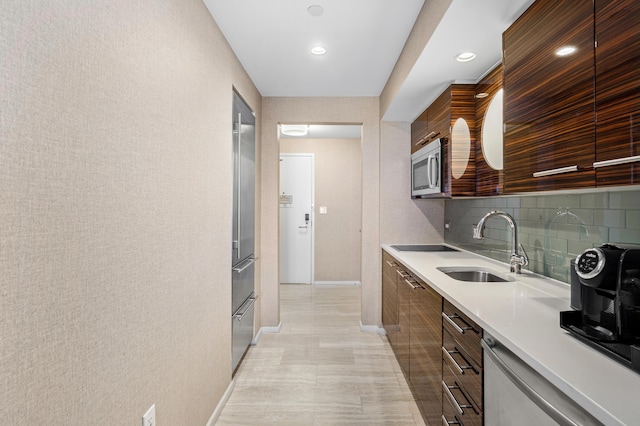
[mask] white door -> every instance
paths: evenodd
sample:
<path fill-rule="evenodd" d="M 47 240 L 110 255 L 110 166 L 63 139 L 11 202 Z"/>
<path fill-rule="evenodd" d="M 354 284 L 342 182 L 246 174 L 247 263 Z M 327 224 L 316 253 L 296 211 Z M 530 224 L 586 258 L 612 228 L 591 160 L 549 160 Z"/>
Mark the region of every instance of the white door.
<path fill-rule="evenodd" d="M 280 154 L 280 283 L 298 283 L 311 284 L 313 279 L 313 217 L 314 187 L 314 154 Z"/>

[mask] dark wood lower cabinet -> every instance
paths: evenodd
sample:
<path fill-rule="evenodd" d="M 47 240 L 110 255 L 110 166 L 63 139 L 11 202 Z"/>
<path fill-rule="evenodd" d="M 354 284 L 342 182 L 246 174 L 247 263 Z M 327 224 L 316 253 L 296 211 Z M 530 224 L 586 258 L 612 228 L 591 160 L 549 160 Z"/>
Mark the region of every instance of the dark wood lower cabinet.
<path fill-rule="evenodd" d="M 398 312 L 397 289 L 397 265 L 393 257 L 384 251 L 382 251 L 382 323 L 389 341 L 392 347 L 395 345 L 398 328 Z"/>
<path fill-rule="evenodd" d="M 418 282 L 422 286 L 414 290 L 411 302 L 410 367 L 410 386 L 423 418 L 428 425 L 438 424 L 441 417 L 441 320 L 440 316 L 442 300 L 441 296 L 425 283 Z"/>
<path fill-rule="evenodd" d="M 442 414 L 442 397 L 441 384 L 442 380 L 441 357 L 442 334 L 441 323 L 442 297 L 428 285 L 410 274 L 404 266 L 383 251 L 383 290 L 382 294 L 383 324 L 393 351 L 407 381 L 425 422 L 431 425 L 440 423 Z"/>
<path fill-rule="evenodd" d="M 408 382 L 410 381 L 410 337 L 411 329 L 410 314 L 412 293 L 412 289 L 406 281 L 410 277 L 406 271 L 399 269 L 398 272 L 398 331 L 396 334 L 396 342 L 394 347 L 394 351 L 399 364 Z"/>
<path fill-rule="evenodd" d="M 442 406 L 444 420 L 450 424 L 481 426 L 483 422 L 483 363 L 481 343 L 482 329 L 445 299 L 442 310 L 442 367 L 443 377 L 441 385 L 443 397 Z"/>
<path fill-rule="evenodd" d="M 447 420 L 453 424 L 457 424 L 467 426 L 482 426 L 483 422 L 482 410 L 474 402 L 465 388 L 461 386 L 459 380 L 457 380 L 456 375 L 448 365 L 443 365 L 443 379 L 441 384 L 443 396 L 443 413 L 446 413 Z"/>
<path fill-rule="evenodd" d="M 406 268 L 383 250 L 383 290 L 382 294 L 383 322 L 390 343 L 424 420 L 427 425 L 452 424 L 470 426 L 483 425 L 483 363 L 481 343 L 482 329 L 447 300 L 443 298 L 427 284 L 411 274 Z"/>

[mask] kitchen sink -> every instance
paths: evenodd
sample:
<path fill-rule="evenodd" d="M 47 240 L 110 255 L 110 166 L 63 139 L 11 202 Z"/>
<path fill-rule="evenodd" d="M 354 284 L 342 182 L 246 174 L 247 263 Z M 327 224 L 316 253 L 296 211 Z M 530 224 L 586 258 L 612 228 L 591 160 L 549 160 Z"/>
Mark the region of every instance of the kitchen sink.
<path fill-rule="evenodd" d="M 503 282 L 514 281 L 514 278 L 499 274 L 487 268 L 477 267 L 438 267 L 437 269 L 452 278 L 456 280 L 470 282 Z"/>

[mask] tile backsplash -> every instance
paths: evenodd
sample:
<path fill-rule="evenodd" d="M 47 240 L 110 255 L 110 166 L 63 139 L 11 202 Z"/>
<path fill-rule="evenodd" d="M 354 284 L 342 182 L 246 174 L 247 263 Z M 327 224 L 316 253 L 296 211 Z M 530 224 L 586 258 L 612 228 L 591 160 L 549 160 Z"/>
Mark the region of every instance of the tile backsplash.
<path fill-rule="evenodd" d="M 473 240 L 473 226 L 490 210 L 502 210 L 512 215 L 517 222 L 519 242 L 524 246 L 529 258 L 529 265 L 525 269 L 568 283 L 570 261 L 585 249 L 607 242 L 640 243 L 640 189 L 612 191 L 554 193 L 541 195 L 528 195 L 446 200 L 445 205 L 445 221 L 450 222 L 450 229 L 445 231 L 446 242 L 500 261 L 508 262 L 511 248 L 511 231 L 504 218 L 494 217 L 487 220 L 483 240 Z"/>

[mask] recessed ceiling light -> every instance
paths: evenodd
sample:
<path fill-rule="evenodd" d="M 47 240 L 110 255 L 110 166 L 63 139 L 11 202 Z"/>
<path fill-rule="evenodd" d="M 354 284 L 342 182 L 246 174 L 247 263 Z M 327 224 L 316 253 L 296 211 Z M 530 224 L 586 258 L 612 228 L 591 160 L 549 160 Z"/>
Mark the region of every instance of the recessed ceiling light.
<path fill-rule="evenodd" d="M 485 92 L 480 92 L 475 95 L 475 97 L 478 99 L 480 99 L 488 97 L 489 94 Z"/>
<path fill-rule="evenodd" d="M 315 46 L 311 49 L 311 53 L 315 55 L 324 55 L 326 52 L 326 48 L 325 48 L 321 46 Z"/>
<path fill-rule="evenodd" d="M 281 133 L 288 136 L 303 136 L 307 135 L 308 131 L 308 125 L 284 125 L 284 124 L 280 126 L 281 130 Z"/>
<path fill-rule="evenodd" d="M 556 56 L 560 56 L 561 57 L 570 55 L 576 52 L 577 48 L 574 46 L 563 46 L 555 51 Z"/>
<path fill-rule="evenodd" d="M 320 16 L 322 15 L 324 11 L 322 7 L 318 5 L 311 5 L 313 6 L 309 6 L 307 10 L 310 15 L 316 17 Z"/>
<path fill-rule="evenodd" d="M 464 52 L 459 54 L 455 57 L 456 61 L 461 62 L 468 62 L 473 60 L 476 58 L 476 54 L 472 52 Z"/>

